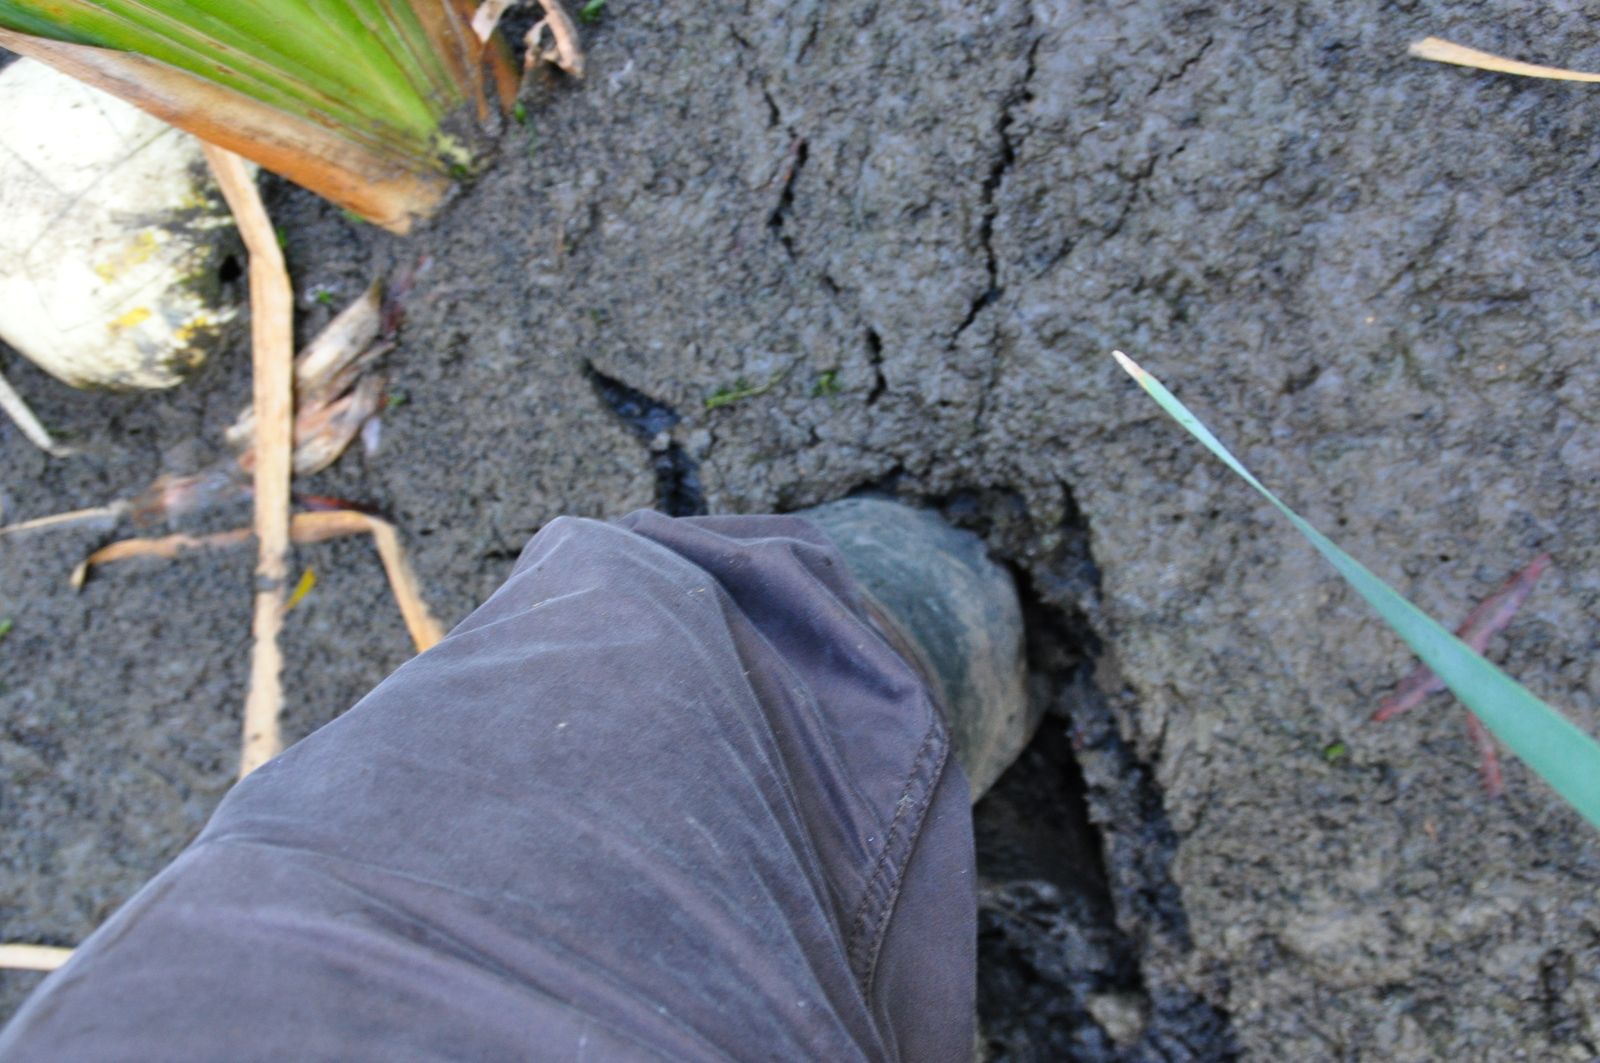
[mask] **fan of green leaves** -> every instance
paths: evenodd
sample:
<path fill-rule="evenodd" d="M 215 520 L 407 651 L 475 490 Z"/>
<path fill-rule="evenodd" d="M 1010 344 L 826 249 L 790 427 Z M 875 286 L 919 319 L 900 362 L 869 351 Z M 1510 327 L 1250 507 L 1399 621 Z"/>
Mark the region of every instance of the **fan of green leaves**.
<path fill-rule="evenodd" d="M 1157 380 L 1120 352 L 1113 352 L 1119 362 L 1171 417 L 1277 508 L 1292 523 L 1494 735 L 1542 777 L 1590 823 L 1600 828 L 1600 744 L 1473 650 L 1338 547 L 1263 486 L 1192 413 Z"/>
<path fill-rule="evenodd" d="M 440 130 L 441 121 L 465 102 L 462 84 L 432 41 L 408 0 L 0 0 L 0 28 L 63 42 L 141 54 L 236 91 L 279 110 L 337 130 L 375 152 L 406 161 L 410 168 L 452 174 L 473 163 L 465 147 Z"/>

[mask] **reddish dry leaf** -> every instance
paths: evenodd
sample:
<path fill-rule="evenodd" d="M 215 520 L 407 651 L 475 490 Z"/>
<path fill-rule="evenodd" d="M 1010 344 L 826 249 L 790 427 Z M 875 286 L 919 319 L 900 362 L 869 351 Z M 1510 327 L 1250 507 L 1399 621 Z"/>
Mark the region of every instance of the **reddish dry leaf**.
<path fill-rule="evenodd" d="M 1471 611 L 1454 633 L 1476 652 L 1482 655 L 1491 639 L 1509 623 L 1552 561 L 1550 555 L 1542 553 Z M 1373 717 L 1373 721 L 1382 722 L 1416 706 L 1432 694 L 1447 688 L 1425 665 L 1420 665 L 1401 681 L 1390 695 L 1384 698 Z"/>
<path fill-rule="evenodd" d="M 1454 633 L 1481 656 L 1491 639 L 1509 623 L 1551 563 L 1550 555 L 1542 553 L 1472 610 Z M 1416 706 L 1432 694 L 1446 689 L 1445 685 L 1426 665 L 1419 665 L 1398 684 L 1393 692 L 1382 700 L 1372 719 L 1380 723 Z M 1503 775 L 1493 737 L 1470 710 L 1467 714 L 1468 733 L 1480 755 L 1480 771 L 1487 793 L 1495 799 L 1504 793 Z"/>

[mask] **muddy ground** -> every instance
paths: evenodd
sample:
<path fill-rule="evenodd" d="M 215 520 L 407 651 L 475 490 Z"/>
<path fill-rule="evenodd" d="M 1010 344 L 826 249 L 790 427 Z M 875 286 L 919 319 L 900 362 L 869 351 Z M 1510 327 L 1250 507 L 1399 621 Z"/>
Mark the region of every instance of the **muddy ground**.
<path fill-rule="evenodd" d="M 526 93 L 531 123 L 506 132 L 502 163 L 423 234 L 397 241 L 275 182 L 271 198 L 300 288 L 353 296 L 373 274 L 433 256 L 391 371 L 399 395 L 376 456 L 351 455 L 307 488 L 372 501 L 399 521 L 440 616 L 458 620 L 505 575 L 525 538 L 557 513 L 782 511 L 868 489 L 934 505 L 983 534 L 1028 588 L 1039 691 L 1053 703 L 1040 742 L 979 816 L 986 877 L 983 1010 L 991 1052 L 1003 1059 L 1589 1060 L 1600 1054 L 1600 843 L 1521 763 L 1507 763 L 1507 797 L 1485 800 L 1460 710 L 1443 697 L 1381 728 L 1365 721 L 1408 657 L 1284 523 L 1167 422 L 1108 359 L 1118 345 L 1156 371 L 1314 521 L 1436 615 L 1452 619 L 1541 549 L 1556 562 L 1493 656 L 1592 733 L 1600 732 L 1597 305 L 1600 301 L 1600 98 L 1592 88 L 1478 74 L 1407 59 L 1403 45 L 1428 33 L 1538 61 L 1600 70 L 1600 4 L 941 1 L 922 4 L 609 0 L 581 87 L 541 80 Z M 0 938 L 74 943 L 192 836 L 231 780 L 246 669 L 250 559 L 245 552 L 107 569 L 74 595 L 65 574 L 105 530 L 0 544 L 0 765 Z M 245 349 L 237 342 L 189 386 L 164 396 L 83 396 L 4 356 L 4 371 L 85 456 L 54 462 L 0 424 L 6 519 L 97 503 L 208 460 L 248 389 Z M 297 550 L 321 581 L 287 626 L 293 734 L 331 719 L 407 656 L 407 640 L 370 549 L 352 542 Z M 9 1012 L 36 976 L 5 974 L 0 1003 Z M 312 331 L 328 311 L 307 295 L 301 325 Z M 236 508 L 208 515 L 203 527 L 241 522 Z"/>

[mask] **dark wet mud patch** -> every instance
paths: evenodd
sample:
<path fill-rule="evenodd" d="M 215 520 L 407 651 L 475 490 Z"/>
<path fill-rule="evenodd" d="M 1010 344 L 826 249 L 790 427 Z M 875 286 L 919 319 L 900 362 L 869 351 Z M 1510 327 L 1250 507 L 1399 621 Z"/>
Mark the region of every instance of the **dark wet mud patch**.
<path fill-rule="evenodd" d="M 1043 604 L 1026 574 L 1019 574 L 1028 626 L 1032 695 L 1047 700 L 1047 714 L 1030 746 L 974 809 L 979 876 L 979 1011 L 982 1048 L 988 1061 L 1114 1063 L 1233 1060 L 1241 1054 L 1226 1012 L 1190 989 L 1146 971 L 1140 960 L 1152 934 L 1174 951 L 1191 949 L 1181 898 L 1170 869 L 1178 843 L 1150 774 L 1122 740 L 1092 680 L 1099 644 L 1081 614 Z M 961 492 L 941 500 L 941 509 L 953 519 L 1002 537 L 1009 523 L 1022 520 L 1025 506 L 1005 492 Z M 1069 522 L 1059 558 L 1097 581 L 1081 526 Z M 1095 784 L 1088 783 L 1080 758 L 1086 758 L 1095 770 Z"/>
<path fill-rule="evenodd" d="M 591 365 L 585 365 L 585 373 L 596 394 L 605 405 L 647 448 L 656 485 L 655 509 L 674 517 L 705 515 L 707 510 L 697 466 L 682 444 L 672 438 L 671 432 L 683 419 L 675 408 L 599 371 Z"/>

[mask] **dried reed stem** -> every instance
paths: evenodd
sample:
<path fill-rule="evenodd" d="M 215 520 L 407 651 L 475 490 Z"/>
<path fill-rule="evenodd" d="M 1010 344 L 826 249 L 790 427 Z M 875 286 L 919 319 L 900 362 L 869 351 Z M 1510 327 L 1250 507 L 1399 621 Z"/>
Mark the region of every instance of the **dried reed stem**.
<path fill-rule="evenodd" d="M 396 528 L 387 521 L 353 510 L 295 514 L 291 523 L 291 539 L 297 543 L 316 543 L 348 535 L 367 534 L 372 537 L 397 604 L 418 652 L 426 651 L 442 639 L 444 631 L 427 606 L 420 589 L 420 583 L 406 557 Z M 231 547 L 248 541 L 252 532 L 247 528 L 200 536 L 178 535 L 117 541 L 97 550 L 79 565 L 73 576 L 74 587 L 81 586 L 91 568 L 106 563 L 144 557 L 173 558 L 194 550 Z"/>
<path fill-rule="evenodd" d="M 1547 79 L 1592 83 L 1600 83 L 1600 74 L 1575 71 L 1567 69 L 1532 64 L 1508 59 L 1430 36 L 1408 46 L 1408 53 L 1419 58 L 1493 72 Z"/>
<path fill-rule="evenodd" d="M 74 950 L 60 947 L 23 944 L 0 944 L 0 969 L 44 971 L 52 971 L 64 964 Z"/>
<path fill-rule="evenodd" d="M 242 778 L 281 751 L 282 657 L 278 643 L 287 592 L 293 416 L 293 293 L 277 237 L 243 158 L 206 143 L 205 154 L 232 211 L 248 251 L 252 317 L 253 410 L 256 428 L 254 484 L 254 528 L 259 547 L 256 581 L 250 684 L 245 709 L 240 772 Z"/>

